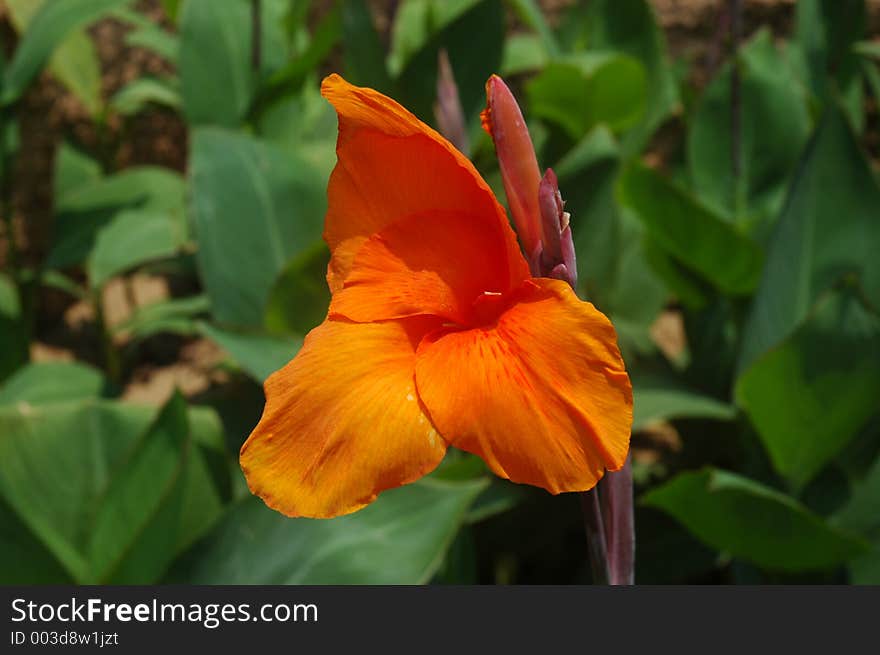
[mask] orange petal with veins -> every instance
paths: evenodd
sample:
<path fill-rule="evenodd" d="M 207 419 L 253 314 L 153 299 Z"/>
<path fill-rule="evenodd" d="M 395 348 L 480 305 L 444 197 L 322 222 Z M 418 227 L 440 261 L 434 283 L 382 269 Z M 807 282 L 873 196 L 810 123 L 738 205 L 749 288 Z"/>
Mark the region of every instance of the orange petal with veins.
<path fill-rule="evenodd" d="M 379 492 L 416 480 L 435 468 L 444 456 L 447 446 L 424 412 L 414 386 L 415 351 L 422 335 L 440 325 L 433 320 L 414 319 L 364 325 L 329 319 L 309 333 L 300 352 L 290 363 L 267 379 L 265 389 L 267 401 L 262 418 L 240 451 L 240 462 L 251 491 L 262 498 L 268 506 L 290 516 L 325 518 L 354 512 L 373 501 Z"/>
<path fill-rule="evenodd" d="M 327 275 L 331 291 L 337 292 L 350 271 L 356 253 L 368 238 L 398 220 L 416 214 L 429 215 L 433 212 L 465 212 L 484 220 L 500 223 L 516 243 L 504 211 L 471 162 L 440 135 L 394 101 L 374 90 L 353 86 L 337 75 L 329 75 L 322 84 L 322 95 L 335 106 L 339 119 L 338 160 L 328 184 L 328 209 L 325 221 L 324 237 L 333 253 Z"/>
<path fill-rule="evenodd" d="M 486 292 L 504 295 L 517 288 L 531 275 L 509 230 L 497 221 L 487 220 L 469 213 L 435 211 L 410 215 L 388 226 L 365 242 L 357 254 L 343 288 L 333 295 L 329 312 L 360 322 L 398 318 L 423 314 L 438 316 L 461 325 L 472 325 L 476 320 L 474 302 Z"/>
<path fill-rule="evenodd" d="M 520 297 L 499 316 L 497 322 L 484 328 L 455 331 L 437 331 L 425 337 L 417 352 L 416 385 L 421 399 L 438 429 L 452 445 L 481 456 L 495 473 L 516 482 L 540 486 L 553 493 L 591 489 L 607 470 L 621 469 L 627 455 L 632 417 L 632 390 L 616 342 L 615 332 L 609 320 L 589 303 L 580 301 L 565 282 L 540 278 L 526 284 Z"/>

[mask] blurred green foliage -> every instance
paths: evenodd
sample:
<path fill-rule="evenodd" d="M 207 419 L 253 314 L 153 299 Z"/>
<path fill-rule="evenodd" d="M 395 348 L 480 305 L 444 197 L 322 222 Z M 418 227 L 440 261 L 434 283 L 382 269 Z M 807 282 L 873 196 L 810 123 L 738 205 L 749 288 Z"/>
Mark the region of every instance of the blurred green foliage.
<path fill-rule="evenodd" d="M 7 0 L 10 21 L 20 38 L 0 71 L 0 168 L 6 266 L 0 280 L 0 583 L 281 583 L 588 582 L 576 502 L 492 478 L 478 459 L 454 451 L 428 479 L 387 493 L 361 513 L 329 521 L 284 518 L 249 496 L 235 454 L 261 410 L 260 382 L 296 353 L 306 332 L 323 319 L 329 296 L 323 278 L 328 255 L 321 238 L 327 179 L 335 161 L 336 117 L 317 91 L 322 74 L 339 69 L 351 82 L 384 91 L 432 124 L 439 51 L 448 51 L 473 145 L 471 157 L 503 199 L 493 147 L 478 125 L 486 78 L 498 71 L 516 87 L 544 165 L 555 168 L 573 220 L 581 293 L 612 317 L 635 387 L 634 447 L 651 454 L 637 457 L 637 582 L 880 582 L 880 188 L 875 165 L 866 154 L 867 133 L 877 129 L 880 48 L 866 38 L 864 0 L 800 0 L 789 39 L 777 39 L 765 28 L 757 30 L 698 88 L 690 81 L 685 62 L 670 62 L 663 33 L 647 0 L 577 2 L 551 27 L 536 0 L 404 0 L 381 32 L 364 0 L 164 0 L 162 25 L 135 11 L 130 0 Z M 37 265 L 27 264 L 10 215 L 22 96 L 44 69 L 78 99 L 101 135 L 111 119 L 162 110 L 185 120 L 190 138 L 186 174 L 154 166 L 115 167 L 107 153 L 64 142 L 54 155 L 52 241 Z M 190 399 L 176 393 L 160 408 L 122 401 L 119 396 L 151 337 L 212 340 L 227 353 L 228 388 Z M 29 362 L 45 288 L 93 307 L 101 368 L 82 362 Z M 162 57 L 171 73 L 134 79 L 110 97 L 102 93 L 99 59 L 87 26 L 108 16 L 126 25 L 126 42 Z M 107 323 L 101 297 L 109 282 L 148 270 L 175 279 L 186 292 L 140 307 L 120 325 Z M 660 317 L 684 326 L 677 346 L 659 348 L 651 330 Z"/>

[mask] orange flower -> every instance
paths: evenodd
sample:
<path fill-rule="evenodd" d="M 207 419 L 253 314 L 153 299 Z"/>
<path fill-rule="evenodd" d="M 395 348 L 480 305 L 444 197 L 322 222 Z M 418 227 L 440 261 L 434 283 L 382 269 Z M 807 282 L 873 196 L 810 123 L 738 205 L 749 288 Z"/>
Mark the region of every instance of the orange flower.
<path fill-rule="evenodd" d="M 504 211 L 471 163 L 443 138 L 394 101 L 373 90 L 355 87 L 333 74 L 322 84 L 322 93 L 335 107 L 339 117 L 338 162 L 330 178 L 324 237 L 332 252 L 327 278 L 333 295 L 326 320 L 308 334 L 299 355 L 265 382 L 266 404 L 261 420 L 241 450 L 240 462 L 251 490 L 273 508 L 291 516 L 330 517 L 353 512 L 372 502 L 381 491 L 414 481 L 436 468 L 450 445 L 479 455 L 498 476 L 558 492 L 588 490 L 608 471 L 621 468 L 627 453 L 632 414 L 632 390 L 608 319 L 558 279 L 532 278 Z"/>

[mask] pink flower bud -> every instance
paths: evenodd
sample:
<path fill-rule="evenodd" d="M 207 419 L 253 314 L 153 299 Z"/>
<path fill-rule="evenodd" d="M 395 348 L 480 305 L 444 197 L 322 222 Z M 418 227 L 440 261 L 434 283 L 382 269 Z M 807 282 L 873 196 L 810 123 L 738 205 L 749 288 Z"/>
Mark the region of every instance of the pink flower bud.
<path fill-rule="evenodd" d="M 490 135 L 494 141 L 510 212 L 522 246 L 528 260 L 533 263 L 539 254 L 541 245 L 541 215 L 538 204 L 538 190 L 541 178 L 533 145 L 521 111 L 511 91 L 500 77 L 492 75 L 486 84 L 487 106 L 481 116 L 483 127 Z"/>

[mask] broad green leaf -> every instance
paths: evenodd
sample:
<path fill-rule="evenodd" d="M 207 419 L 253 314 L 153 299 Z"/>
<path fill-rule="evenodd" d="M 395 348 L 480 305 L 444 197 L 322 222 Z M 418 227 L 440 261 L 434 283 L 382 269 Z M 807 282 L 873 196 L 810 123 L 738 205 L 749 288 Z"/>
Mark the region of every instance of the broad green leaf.
<path fill-rule="evenodd" d="M 875 547 L 867 554 L 854 560 L 849 566 L 850 572 L 850 580 L 851 584 L 862 585 L 880 585 L 880 545 L 875 545 Z"/>
<path fill-rule="evenodd" d="M 147 210 L 123 210 L 114 216 L 110 222 L 99 230 L 94 245 L 87 262 L 87 269 L 90 283 L 93 288 L 100 288 L 112 277 L 142 264 L 155 260 L 170 257 L 177 253 L 186 241 L 181 222 L 170 213 Z"/>
<path fill-rule="evenodd" d="M 434 1 L 430 0 L 408 0 L 399 6 L 395 13 L 391 31 L 391 39 L 390 50 L 387 57 L 387 67 L 393 76 L 399 76 L 407 62 L 419 49 L 423 47 L 430 37 L 432 29 L 439 29 L 439 26 L 433 25 L 435 21 L 432 16 Z"/>
<path fill-rule="evenodd" d="M 101 91 L 101 74 L 100 63 L 95 45 L 87 33 L 83 31 L 74 31 L 59 46 L 49 61 L 49 71 L 77 97 L 92 117 L 98 117 L 103 107 Z"/>
<path fill-rule="evenodd" d="M 392 91 L 390 77 L 386 67 L 384 47 L 373 23 L 372 15 L 365 0 L 341 0 L 342 33 L 345 46 L 343 52 L 347 80 L 353 84 L 369 87 L 387 93 Z"/>
<path fill-rule="evenodd" d="M 183 480 L 190 443 L 185 400 L 176 393 L 162 410 L 144 435 L 139 438 L 133 450 L 108 482 L 92 520 L 89 532 L 87 553 L 90 564 L 90 578 L 102 582 L 148 583 L 161 575 L 174 555 L 183 504 Z"/>
<path fill-rule="evenodd" d="M 762 258 L 760 250 L 751 240 L 684 191 L 655 171 L 639 165 L 633 165 L 623 175 L 618 188 L 618 199 L 639 218 L 657 244 L 686 266 L 725 292 L 731 294 L 746 294 L 754 288 L 760 277 Z"/>
<path fill-rule="evenodd" d="M 663 485 L 641 496 L 642 503 L 662 510 L 671 515 L 702 541 L 713 547 L 754 563 L 763 568 L 790 572 L 833 568 L 865 552 L 868 548 L 864 542 L 831 526 L 790 497 L 747 478 L 721 470 L 709 468 L 699 471 L 682 473 Z"/>
<path fill-rule="evenodd" d="M 268 106 L 299 91 L 303 84 L 337 44 L 342 35 L 342 17 L 339 9 L 334 7 L 322 17 L 313 32 L 307 46 L 300 55 L 291 59 L 282 67 L 273 73 L 263 85 L 256 101 L 254 113 L 262 114 Z"/>
<path fill-rule="evenodd" d="M 130 0 L 67 0 L 63 2 L 45 2 L 30 20 L 4 76 L 1 104 L 7 104 L 18 99 L 33 78 L 38 74 L 57 47 L 75 30 L 92 22 L 111 9 L 125 3 Z M 95 69 L 91 68 L 94 51 L 83 45 L 83 40 L 73 41 L 76 52 L 72 61 L 64 62 L 65 70 L 74 75 L 74 90 L 78 93 L 85 91 L 87 107 L 95 98 Z"/>
<path fill-rule="evenodd" d="M 183 110 L 190 125 L 216 125 L 237 128 L 250 106 L 255 84 L 251 63 L 251 26 L 250 3 L 245 0 L 227 0 L 220 2 L 213 0 L 188 0 L 183 5 L 180 20 L 180 34 L 179 71 L 182 89 Z"/>
<path fill-rule="evenodd" d="M 660 311 L 668 296 L 666 289 L 649 268 L 644 249 L 644 230 L 639 222 L 620 210 L 614 196 L 614 188 L 620 171 L 620 152 L 618 144 L 606 126 L 600 125 L 589 132 L 555 167 L 567 209 L 570 213 L 578 262 L 579 287 L 583 296 L 612 316 L 622 347 L 626 350 L 650 350 L 649 327 Z"/>
<path fill-rule="evenodd" d="M 326 179 L 300 157 L 253 138 L 214 128 L 195 130 L 190 165 L 190 193 L 199 247 L 197 256 L 204 286 L 211 300 L 215 319 L 222 324 L 256 327 L 262 325 L 264 308 L 273 284 L 289 260 L 319 240 L 326 206 Z"/>
<path fill-rule="evenodd" d="M 96 116 L 101 108 L 101 92 L 100 65 L 94 44 L 84 30 L 74 30 L 67 35 L 55 49 L 48 63 L 48 70 L 77 97 L 92 116 Z M 7 4 L 13 24 L 20 33 L 25 32 L 32 19 L 45 3 L 44 0 L 8 0 Z"/>
<path fill-rule="evenodd" d="M 656 129 L 669 115 L 678 103 L 678 91 L 673 74 L 668 63 L 664 36 L 656 21 L 652 7 L 646 0 L 592 0 L 585 8 L 585 25 L 584 43 L 590 50 L 603 51 L 614 51 L 635 57 L 644 67 L 647 81 L 647 92 L 646 109 L 640 121 L 623 138 L 622 145 L 624 153 L 628 156 L 641 150 Z M 582 5 L 576 4 L 573 9 L 583 11 Z M 580 29 L 580 25 L 574 25 L 574 29 Z"/>
<path fill-rule="evenodd" d="M 353 514 L 329 520 L 291 519 L 269 509 L 258 498 L 249 498 L 232 509 L 214 532 L 194 549 L 173 571 L 169 581 L 191 584 L 417 584 L 427 582 L 436 570 L 458 529 L 464 522 L 468 509 L 486 485 L 485 480 L 457 483 L 427 479 L 385 492 L 371 505 Z"/>
<path fill-rule="evenodd" d="M 74 580 L 72 576 L 30 530 L 27 526 L 2 498 L 0 498 L 0 584 L 13 585 L 73 584 Z"/>
<path fill-rule="evenodd" d="M 574 139 L 579 139 L 597 124 L 603 123 L 615 132 L 624 131 L 636 124 L 644 114 L 646 99 L 646 80 L 644 68 L 636 58 L 611 52 L 603 53 L 582 53 L 552 60 L 527 86 L 530 110 L 533 114 L 558 124 Z"/>
<path fill-rule="evenodd" d="M 730 405 L 685 387 L 673 380 L 656 376 L 633 374 L 634 411 L 633 430 L 639 430 L 653 421 L 680 418 L 702 418 L 720 420 L 732 420 L 735 416 L 735 409 Z"/>
<path fill-rule="evenodd" d="M 877 508 L 878 500 L 880 496 L 880 458 L 879 456 L 863 479 L 854 484 L 851 496 L 847 503 L 833 515 L 831 521 L 836 525 L 855 533 L 861 534 L 875 541 L 880 540 L 880 513 Z"/>
<path fill-rule="evenodd" d="M 739 177 L 734 175 L 732 132 L 732 64 L 725 66 L 704 91 L 689 126 L 687 141 L 688 168 L 697 196 L 724 216 L 729 216 L 740 222 L 753 222 L 776 216 L 784 197 L 786 183 L 808 137 L 811 128 L 806 95 L 802 86 L 795 81 L 785 60 L 774 45 L 769 30 L 763 29 L 741 49 L 738 65 L 740 77 L 740 106 Z"/>
<path fill-rule="evenodd" d="M 0 387 L 0 405 L 9 405 L 22 402 L 34 405 L 56 402 L 101 397 L 107 390 L 107 383 L 101 372 L 87 365 L 76 362 L 42 362 L 29 364 L 21 368 Z"/>
<path fill-rule="evenodd" d="M 110 208 L 116 209 L 128 206 L 136 206 L 143 209 L 166 210 L 178 210 L 182 208 L 185 189 L 184 179 L 175 171 L 157 166 L 140 166 L 129 168 L 109 176 L 95 179 L 90 183 L 63 189 L 61 195 L 55 198 L 55 208 L 57 213 L 76 212 L 84 212 L 97 209 Z"/>
<path fill-rule="evenodd" d="M 206 336 L 217 342 L 237 363 L 240 367 L 257 381 L 262 382 L 272 373 L 282 367 L 292 359 L 302 344 L 302 338 L 294 336 L 279 336 L 256 332 L 244 332 L 221 328 L 211 324 L 202 322 L 199 326 L 200 331 Z"/>
<path fill-rule="evenodd" d="M 604 309 L 611 303 L 612 289 L 616 283 L 622 246 L 620 213 L 614 198 L 614 186 L 619 170 L 619 146 L 606 126 L 599 125 L 581 140 L 554 168 L 558 176 L 560 189 L 569 212 L 577 256 L 579 285 L 587 299 Z"/>
<path fill-rule="evenodd" d="M 187 227 L 184 221 L 184 201 L 185 183 L 179 174 L 168 169 L 150 166 L 130 168 L 108 177 L 100 178 L 80 186 L 66 185 L 55 199 L 55 235 L 53 247 L 47 259 L 48 267 L 60 268 L 83 263 L 91 251 L 100 230 L 111 222 L 122 209 L 132 209 L 165 214 L 174 218 L 181 231 Z"/>
<path fill-rule="evenodd" d="M 18 99 L 32 79 L 38 74 L 52 54 L 69 34 L 101 17 L 105 12 L 130 0 L 68 0 L 64 2 L 45 2 L 28 22 L 27 28 L 4 75 L 2 96 L 0 104 L 7 104 Z M 97 71 L 93 68 L 94 48 L 85 36 L 74 37 L 73 50 L 66 53 L 74 59 L 62 63 L 65 76 L 73 75 L 72 91 L 83 95 L 87 106 L 96 100 L 100 78 L 94 78 Z M 84 46 L 83 37 L 89 45 Z"/>
<path fill-rule="evenodd" d="M 177 110 L 181 104 L 179 89 L 179 81 L 175 78 L 166 79 L 143 77 L 131 82 L 117 92 L 110 101 L 110 107 L 119 113 L 125 115 L 135 115 L 150 104 L 162 105 Z"/>
<path fill-rule="evenodd" d="M 535 32 L 539 39 L 545 53 L 550 56 L 558 56 L 560 52 L 559 46 L 553 33 L 544 16 L 541 6 L 534 0 L 507 0 L 507 3 L 521 21 Z"/>
<path fill-rule="evenodd" d="M 737 402 L 745 409 L 769 453 L 774 466 L 796 489 L 800 489 L 854 438 L 870 417 L 880 412 L 877 400 L 880 396 L 880 318 L 867 312 L 852 293 L 838 292 L 820 300 L 815 310 L 790 337 L 757 359 L 736 382 Z"/>
<path fill-rule="evenodd" d="M 317 80 L 309 80 L 302 88 L 298 94 L 291 95 L 273 104 L 261 114 L 259 122 L 259 136 L 291 151 L 311 163 L 317 172 L 327 180 L 336 162 L 337 117 L 332 105 L 321 96 Z"/>
<path fill-rule="evenodd" d="M 0 410 L 0 496 L 78 583 L 121 582 L 148 582 L 154 580 L 172 557 L 177 536 L 176 522 L 182 497 L 179 488 L 188 438 L 184 403 L 178 396 L 153 420 L 154 410 L 97 400 L 35 406 L 19 404 Z"/>
<path fill-rule="evenodd" d="M 57 205 L 64 198 L 75 194 L 84 187 L 95 183 L 100 179 L 102 174 L 100 163 L 63 141 L 56 152 L 53 177 L 53 197 Z"/>
<path fill-rule="evenodd" d="M 326 280 L 326 274 L 329 261 L 329 252 L 324 242 L 319 242 L 293 259 L 283 271 L 276 281 L 271 291 L 266 305 L 265 324 L 270 331 L 283 334 L 304 334 L 319 324 L 326 316 L 330 298 L 330 294 Z"/>
<path fill-rule="evenodd" d="M 549 59 L 539 36 L 532 34 L 514 34 L 505 39 L 501 68 L 501 75 L 510 76 L 544 69 Z"/>
<path fill-rule="evenodd" d="M 864 0 L 800 0 L 796 5 L 794 38 L 792 45 L 804 70 L 805 78 L 817 96 L 826 100 L 833 94 L 836 85 L 838 91 L 844 91 L 857 80 L 856 54 L 853 47 L 863 36 L 866 23 L 866 8 Z"/>
<path fill-rule="evenodd" d="M 425 121 L 431 122 L 437 86 L 438 56 L 442 48 L 448 53 L 464 114 L 467 119 L 474 118 L 485 105 L 485 84 L 487 79 L 500 69 L 505 29 L 505 15 L 501 0 L 434 0 L 427 37 L 406 61 L 396 78 L 397 90 L 395 99 Z"/>
<path fill-rule="evenodd" d="M 829 105 L 798 168 L 785 205 L 767 247 L 766 265 L 745 326 L 738 368 L 741 373 L 760 355 L 783 341 L 806 317 L 820 295 L 846 275 L 855 275 L 870 307 L 880 308 L 880 259 L 875 254 L 880 251 L 880 223 L 877 210 L 880 205 L 880 187 L 841 110 Z"/>

